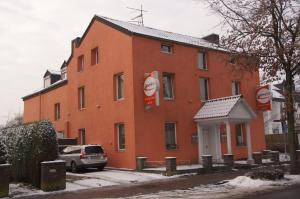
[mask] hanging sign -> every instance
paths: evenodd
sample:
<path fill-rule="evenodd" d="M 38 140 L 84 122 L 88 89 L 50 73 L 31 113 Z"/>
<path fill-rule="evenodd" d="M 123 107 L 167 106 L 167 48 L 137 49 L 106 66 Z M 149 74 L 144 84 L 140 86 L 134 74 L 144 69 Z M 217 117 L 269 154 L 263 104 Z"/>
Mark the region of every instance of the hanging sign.
<path fill-rule="evenodd" d="M 144 76 L 144 102 L 146 109 L 148 109 L 154 106 L 154 105 L 159 106 L 159 87 L 158 72 L 156 71 L 154 71 L 150 73 L 146 73 Z"/>
<path fill-rule="evenodd" d="M 256 91 L 256 108 L 259 110 L 271 110 L 271 93 L 269 85 L 264 85 L 266 86 L 259 87 Z"/>

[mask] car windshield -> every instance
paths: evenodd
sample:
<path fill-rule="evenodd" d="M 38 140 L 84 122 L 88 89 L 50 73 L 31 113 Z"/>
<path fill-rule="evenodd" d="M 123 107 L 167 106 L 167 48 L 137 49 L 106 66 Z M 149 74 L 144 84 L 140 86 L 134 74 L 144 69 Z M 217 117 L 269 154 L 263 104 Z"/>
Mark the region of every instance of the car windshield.
<path fill-rule="evenodd" d="M 103 149 L 99 146 L 87 146 L 89 147 L 85 147 L 85 153 L 88 154 L 103 153 Z"/>
<path fill-rule="evenodd" d="M 74 153 L 80 153 L 80 146 L 76 147 L 66 147 L 62 152 L 63 154 Z"/>

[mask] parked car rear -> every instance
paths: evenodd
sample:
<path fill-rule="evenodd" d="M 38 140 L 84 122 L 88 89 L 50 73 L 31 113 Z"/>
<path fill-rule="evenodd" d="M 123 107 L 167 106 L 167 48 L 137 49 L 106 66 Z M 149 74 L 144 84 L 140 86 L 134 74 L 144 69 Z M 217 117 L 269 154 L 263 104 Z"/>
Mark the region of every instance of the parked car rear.
<path fill-rule="evenodd" d="M 75 145 L 73 146 L 69 146 L 62 150 L 61 154 L 59 155 L 59 159 L 67 161 L 66 162 L 66 167 L 71 169 L 72 172 L 76 172 L 80 169 L 85 168 L 90 168 L 94 167 L 98 169 L 99 170 L 103 170 L 107 163 L 107 155 L 104 151 L 101 145 Z"/>

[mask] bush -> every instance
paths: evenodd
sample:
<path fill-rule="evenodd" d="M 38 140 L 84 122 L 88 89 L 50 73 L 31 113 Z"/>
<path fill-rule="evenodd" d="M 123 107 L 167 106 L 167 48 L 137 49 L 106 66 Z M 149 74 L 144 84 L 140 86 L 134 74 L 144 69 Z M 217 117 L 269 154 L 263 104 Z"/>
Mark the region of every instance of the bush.
<path fill-rule="evenodd" d="M 267 167 L 260 167 L 255 170 L 248 173 L 245 175 L 253 179 L 258 179 L 273 180 L 271 181 L 282 179 L 284 178 L 284 170 L 279 166 L 271 166 Z"/>
<path fill-rule="evenodd" d="M 56 159 L 58 155 L 57 149 L 58 147 L 56 137 L 56 133 L 51 123 L 47 121 L 40 121 L 42 122 L 37 122 L 13 127 L 0 130 L 0 137 L 5 140 L 4 145 L 6 149 L 6 154 L 5 158 L 8 163 L 12 164 L 12 176 L 14 181 L 18 181 L 27 182 L 39 188 L 40 188 L 40 183 L 41 167 L 40 163 L 44 161 L 51 161 Z"/>
<path fill-rule="evenodd" d="M 3 137 L 2 137 L 0 133 L 0 164 L 5 164 L 6 162 L 7 157 L 6 159 L 7 154 L 6 147 L 7 146 L 5 146 Z"/>

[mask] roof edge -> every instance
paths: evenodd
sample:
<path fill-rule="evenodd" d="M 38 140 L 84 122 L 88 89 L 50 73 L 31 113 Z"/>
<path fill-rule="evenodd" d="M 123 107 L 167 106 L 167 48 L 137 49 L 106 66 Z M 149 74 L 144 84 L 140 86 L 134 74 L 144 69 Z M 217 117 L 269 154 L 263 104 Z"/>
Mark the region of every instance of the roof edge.
<path fill-rule="evenodd" d="M 36 96 L 41 94 L 46 93 L 50 91 L 63 86 L 67 84 L 68 80 L 61 80 L 57 82 L 56 82 L 48 87 L 42 89 L 27 95 L 21 98 L 24 101 Z"/>

